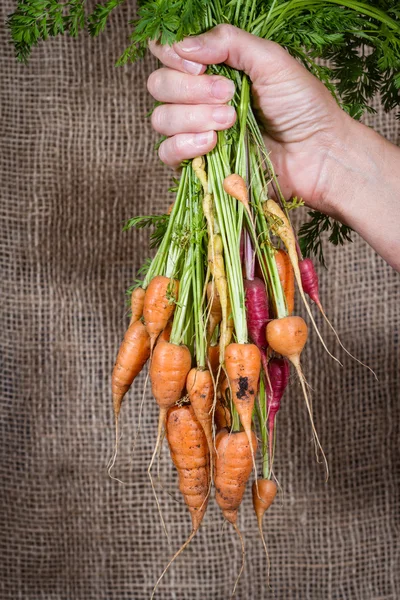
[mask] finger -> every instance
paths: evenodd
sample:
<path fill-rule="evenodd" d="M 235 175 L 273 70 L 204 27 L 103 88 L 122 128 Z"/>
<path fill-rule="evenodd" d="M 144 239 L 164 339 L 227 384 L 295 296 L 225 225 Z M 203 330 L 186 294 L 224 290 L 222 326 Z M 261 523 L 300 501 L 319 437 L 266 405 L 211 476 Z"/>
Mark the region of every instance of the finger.
<path fill-rule="evenodd" d="M 188 106 L 184 105 L 166 104 L 155 108 L 152 114 L 152 127 L 159 133 L 169 136 L 182 133 L 195 133 L 206 132 L 212 130 L 221 130 L 226 129 L 232 126 L 236 119 L 236 113 L 234 107 L 227 105 L 220 105 L 216 106 L 208 105 L 192 105 Z"/>
<path fill-rule="evenodd" d="M 287 69 L 301 68 L 298 62 L 276 43 L 258 37 L 228 24 L 217 26 L 205 34 L 186 38 L 182 41 L 174 44 L 173 48 L 178 55 L 190 61 L 207 64 L 214 64 L 225 63 L 234 68 L 245 72 L 253 81 L 267 72 L 269 75 L 278 74 Z"/>
<path fill-rule="evenodd" d="M 224 77 L 204 75 L 198 76 L 190 75 L 167 68 L 162 68 L 153 72 L 149 77 L 147 83 L 148 90 L 155 99 L 162 102 L 184 104 L 218 104 L 225 103 L 232 99 L 235 89 L 233 82 Z"/>
<path fill-rule="evenodd" d="M 149 44 L 149 48 L 153 55 L 157 58 L 167 67 L 194 75 L 200 75 L 207 69 L 206 65 L 192 61 L 178 55 L 172 46 L 167 45 L 162 45 L 152 40 Z"/>
<path fill-rule="evenodd" d="M 178 167 L 183 160 L 187 159 L 191 159 L 197 156 L 205 154 L 211 151 L 217 143 L 217 135 L 214 130 L 202 133 L 186 134 L 179 134 L 169 138 L 160 145 L 159 152 L 160 159 L 167 165 L 174 167 Z"/>

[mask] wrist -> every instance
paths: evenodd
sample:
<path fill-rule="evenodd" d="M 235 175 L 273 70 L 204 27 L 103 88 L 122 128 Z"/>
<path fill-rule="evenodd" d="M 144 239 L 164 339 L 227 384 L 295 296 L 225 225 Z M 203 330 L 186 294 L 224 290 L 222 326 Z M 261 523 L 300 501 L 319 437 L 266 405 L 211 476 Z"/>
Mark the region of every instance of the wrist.
<path fill-rule="evenodd" d="M 334 139 L 327 153 L 322 174 L 323 183 L 321 196 L 321 210 L 344 223 L 350 224 L 360 207 L 360 203 L 365 194 L 378 186 L 380 171 L 380 159 L 371 136 L 377 137 L 379 142 L 380 136 L 362 124 L 343 113 L 339 134 Z"/>
<path fill-rule="evenodd" d="M 350 226 L 370 244 L 387 262 L 397 269 L 400 269 L 400 238 L 398 234 L 399 225 L 400 191 L 400 149 L 371 129 L 345 115 L 343 122 L 344 127 L 342 135 L 337 138 L 328 152 L 324 167 L 324 180 L 325 184 L 321 198 L 321 210 L 336 219 Z"/>

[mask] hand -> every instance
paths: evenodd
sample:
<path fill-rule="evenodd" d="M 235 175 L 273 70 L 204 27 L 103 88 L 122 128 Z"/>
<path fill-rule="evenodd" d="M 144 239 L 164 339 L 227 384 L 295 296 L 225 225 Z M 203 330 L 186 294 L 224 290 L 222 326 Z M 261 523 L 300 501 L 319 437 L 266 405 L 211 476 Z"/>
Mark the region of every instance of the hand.
<path fill-rule="evenodd" d="M 153 111 L 152 122 L 154 129 L 168 137 L 159 148 L 160 160 L 175 168 L 183 161 L 208 152 L 216 145 L 217 137 L 215 131 L 232 127 L 236 117 L 232 108 L 227 105 L 234 95 L 233 83 L 223 77 L 205 75 L 206 65 L 224 63 L 248 74 L 252 82 L 252 95 L 259 118 L 265 130 L 265 140 L 277 173 L 284 195 L 302 197 L 308 206 L 326 213 L 351 226 L 393 267 L 400 271 L 400 149 L 367 127 L 351 119 L 337 104 L 323 84 L 277 44 L 262 39 L 229 25 L 220 25 L 203 35 L 187 38 L 171 47 L 152 43 L 150 49 L 165 66 L 151 74 L 148 80 L 148 89 L 155 99 L 165 103 Z"/>
<path fill-rule="evenodd" d="M 266 143 L 277 171 L 284 194 L 288 197 L 295 195 L 303 197 L 310 206 L 320 207 L 329 178 L 325 168 L 326 157 L 341 135 L 345 137 L 347 116 L 338 106 L 325 86 L 277 44 L 262 39 L 229 25 L 221 25 L 206 34 L 187 39 L 170 47 L 152 43 L 150 49 L 167 68 L 162 68 L 149 75 L 148 88 L 154 99 L 167 103 L 156 108 L 151 119 L 155 130 L 170 137 L 160 145 L 159 153 L 161 160 L 170 166 L 178 166 L 181 161 L 208 152 L 215 146 L 217 137 L 215 131 L 232 127 L 236 117 L 233 107 L 225 105 L 233 97 L 234 85 L 230 80 L 217 76 L 204 75 L 205 65 L 225 62 L 230 66 L 247 73 L 252 81 L 252 95 L 259 118 L 265 130 Z"/>

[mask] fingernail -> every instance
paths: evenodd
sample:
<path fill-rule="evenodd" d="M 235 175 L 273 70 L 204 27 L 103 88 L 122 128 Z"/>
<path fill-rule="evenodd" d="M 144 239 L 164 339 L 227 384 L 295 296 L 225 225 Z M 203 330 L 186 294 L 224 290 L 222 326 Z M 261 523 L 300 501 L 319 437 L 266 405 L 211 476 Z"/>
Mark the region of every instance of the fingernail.
<path fill-rule="evenodd" d="M 195 37 L 189 37 L 182 40 L 184 41 L 179 42 L 176 44 L 178 48 L 184 52 L 194 52 L 199 50 L 202 46 L 202 44 L 199 38 Z"/>
<path fill-rule="evenodd" d="M 203 65 L 195 62 L 184 59 L 182 62 L 182 64 L 184 68 L 187 72 L 191 74 L 198 75 L 200 74 L 203 68 Z"/>
<path fill-rule="evenodd" d="M 224 100 L 226 101 L 231 100 L 233 96 L 235 91 L 235 87 L 234 83 L 230 80 L 223 78 L 224 79 L 219 79 L 214 82 L 211 87 L 211 95 L 216 98 L 220 100 Z"/>
<path fill-rule="evenodd" d="M 212 141 L 214 136 L 214 132 L 213 131 L 209 131 L 209 132 L 200 133 L 193 136 L 193 142 L 194 146 L 199 147 L 203 147 L 209 145 Z"/>
<path fill-rule="evenodd" d="M 212 117 L 214 121 L 220 124 L 224 124 L 229 123 L 234 119 L 235 111 L 234 107 L 230 106 L 223 106 L 215 108 L 212 112 Z"/>

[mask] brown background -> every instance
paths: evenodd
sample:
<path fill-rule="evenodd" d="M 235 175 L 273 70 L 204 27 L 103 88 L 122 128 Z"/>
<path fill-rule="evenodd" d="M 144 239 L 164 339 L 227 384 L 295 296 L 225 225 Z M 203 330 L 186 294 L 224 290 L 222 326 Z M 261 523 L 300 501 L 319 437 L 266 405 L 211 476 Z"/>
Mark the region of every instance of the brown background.
<path fill-rule="evenodd" d="M 160 164 L 152 148 L 156 139 L 145 116 L 151 105 L 144 83 L 155 63 L 149 59 L 134 66 L 115 70 L 113 62 L 125 45 L 126 20 L 133 7 L 120 9 L 99 41 L 59 39 L 38 47 L 27 67 L 16 64 L 5 27 L 1 25 L 0 153 L 2 222 L 0 232 L 1 296 L 1 464 L 0 596 L 2 600 L 139 600 L 147 598 L 171 551 L 163 534 L 145 470 L 155 441 L 156 402 L 146 396 L 140 440 L 133 455 L 132 446 L 143 382 L 141 378 L 124 406 L 122 447 L 115 473 L 127 483 L 123 487 L 107 477 L 106 466 L 112 450 L 113 432 L 109 385 L 115 353 L 127 323 L 124 293 L 147 254 L 147 234 L 138 232 L 122 233 L 120 224 L 130 216 L 164 211 L 172 199 L 166 192 L 172 174 Z M 388 600 L 400 597 L 399 525 L 400 493 L 399 420 L 399 277 L 357 236 L 353 244 L 328 252 L 329 274 L 320 270 L 322 299 L 348 348 L 377 371 L 381 383 L 337 349 L 346 367 L 342 369 L 329 360 L 313 334 L 304 357 L 305 373 L 313 387 L 316 424 L 331 466 L 331 480 L 325 485 L 322 467 L 316 464 L 311 441 L 310 427 L 298 384 L 293 376 L 279 417 L 276 471 L 284 491 L 264 521 L 272 564 L 272 591 L 267 589 L 265 560 L 248 497 L 241 508 L 239 523 L 245 538 L 248 559 L 236 598 Z M 225 600 L 229 597 L 240 562 L 239 542 L 212 503 L 196 540 L 165 577 L 157 597 L 167 600 Z M 158 491 L 175 551 L 189 533 L 189 517 L 182 503 L 176 503 L 175 475 L 164 446 Z M 394 142 L 400 142 L 399 122 L 381 113 L 367 121 Z M 0 7 L 2 24 L 15 3 L 7 0 Z M 334 337 L 317 317 L 330 348 L 334 346 Z"/>

